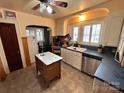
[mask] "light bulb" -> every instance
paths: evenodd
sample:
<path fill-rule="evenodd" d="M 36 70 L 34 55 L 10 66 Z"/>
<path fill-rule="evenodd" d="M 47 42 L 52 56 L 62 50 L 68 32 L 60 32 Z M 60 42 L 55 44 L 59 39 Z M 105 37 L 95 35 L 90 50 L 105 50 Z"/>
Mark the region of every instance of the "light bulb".
<path fill-rule="evenodd" d="M 48 13 L 52 14 L 53 10 L 50 6 L 47 6 L 47 9 Z"/>
<path fill-rule="evenodd" d="M 85 16 L 84 15 L 80 15 L 79 18 L 80 21 L 84 21 L 85 20 Z"/>

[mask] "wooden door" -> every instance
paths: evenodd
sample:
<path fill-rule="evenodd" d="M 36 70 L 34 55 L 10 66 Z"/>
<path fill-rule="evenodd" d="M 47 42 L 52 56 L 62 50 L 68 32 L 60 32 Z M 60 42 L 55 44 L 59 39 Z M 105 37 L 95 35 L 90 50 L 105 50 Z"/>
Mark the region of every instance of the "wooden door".
<path fill-rule="evenodd" d="M 13 24 L 4 23 L 0 23 L 0 35 L 2 42 L 5 53 L 7 60 L 10 71 L 11 72 L 19 69 L 23 67 L 22 64 L 21 56 L 20 53 L 18 41 L 16 32 L 15 25 Z"/>
<path fill-rule="evenodd" d="M 6 76 L 6 75 L 2 62 L 0 57 L 0 80 L 3 80 L 1 81 L 5 80 Z"/>

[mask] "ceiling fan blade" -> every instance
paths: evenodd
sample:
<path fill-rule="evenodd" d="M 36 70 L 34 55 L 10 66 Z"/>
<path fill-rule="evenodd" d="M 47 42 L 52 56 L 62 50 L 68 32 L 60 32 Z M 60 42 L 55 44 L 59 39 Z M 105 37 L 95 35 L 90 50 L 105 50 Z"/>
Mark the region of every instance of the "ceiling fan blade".
<path fill-rule="evenodd" d="M 39 0 L 40 2 L 47 3 L 50 1 L 48 0 Z"/>
<path fill-rule="evenodd" d="M 54 1 L 54 4 L 57 6 L 66 8 L 67 6 L 68 8 L 68 3 L 67 2 L 59 1 Z"/>
<path fill-rule="evenodd" d="M 40 4 L 38 4 L 31 9 L 36 10 L 40 8 Z"/>

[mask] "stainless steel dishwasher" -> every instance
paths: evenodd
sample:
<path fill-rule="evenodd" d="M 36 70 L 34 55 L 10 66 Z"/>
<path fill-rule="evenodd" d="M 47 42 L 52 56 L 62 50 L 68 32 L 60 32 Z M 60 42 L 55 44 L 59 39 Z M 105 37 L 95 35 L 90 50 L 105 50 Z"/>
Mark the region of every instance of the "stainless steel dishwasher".
<path fill-rule="evenodd" d="M 82 71 L 92 76 L 94 76 L 95 73 L 97 69 L 101 62 L 102 61 L 95 58 L 84 56 L 83 55 L 83 59 L 84 61 L 82 65 Z"/>

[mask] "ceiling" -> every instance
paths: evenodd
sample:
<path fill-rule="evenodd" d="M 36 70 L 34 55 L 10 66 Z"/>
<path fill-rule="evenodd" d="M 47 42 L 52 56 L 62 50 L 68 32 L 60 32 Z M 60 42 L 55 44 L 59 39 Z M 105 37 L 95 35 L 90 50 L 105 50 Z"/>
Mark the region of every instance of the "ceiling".
<path fill-rule="evenodd" d="M 73 23 L 77 23 L 81 21 L 80 18 L 80 16 L 83 16 L 85 18 L 81 20 L 83 21 L 90 20 L 103 17 L 108 15 L 108 14 L 110 11 L 106 8 L 97 8 L 95 9 L 90 10 L 86 12 L 85 12 L 72 16 L 66 20 L 68 21 L 68 22 L 72 24 Z"/>
<path fill-rule="evenodd" d="M 56 14 L 48 14 L 46 11 L 42 13 L 41 14 L 39 10 L 33 11 L 35 10 L 32 10 L 33 7 L 39 3 L 39 1 L 37 0 L 0 0 L 0 7 L 6 8 L 14 10 L 23 12 L 32 14 L 40 16 L 53 18 L 55 19 L 60 18 L 66 16 L 67 16 L 76 12 L 78 12 L 90 7 L 94 6 L 101 3 L 108 1 L 109 0 L 56 0 L 59 1 L 64 1 L 68 2 L 69 6 L 67 8 L 55 7 L 54 8 L 56 12 Z"/>

